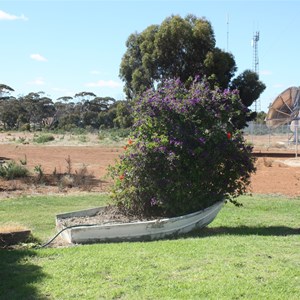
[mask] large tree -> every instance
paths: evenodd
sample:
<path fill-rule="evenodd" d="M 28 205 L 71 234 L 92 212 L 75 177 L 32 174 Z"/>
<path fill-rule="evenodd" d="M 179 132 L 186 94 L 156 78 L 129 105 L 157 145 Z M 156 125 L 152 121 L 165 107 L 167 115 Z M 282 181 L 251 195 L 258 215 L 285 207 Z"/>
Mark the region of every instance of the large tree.
<path fill-rule="evenodd" d="M 259 98 L 260 94 L 264 91 L 266 87 L 264 83 L 259 80 L 258 74 L 250 70 L 246 70 L 236 77 L 231 83 L 231 89 L 235 89 L 239 91 L 240 98 L 242 102 L 245 106 L 249 107 Z M 257 115 L 257 111 L 255 110 L 250 112 L 246 115 L 244 121 L 242 117 L 236 122 L 239 123 L 239 127 L 241 128 L 245 127 L 247 122 L 251 121 L 256 119 Z"/>
<path fill-rule="evenodd" d="M 26 111 L 19 101 L 16 98 L 12 97 L 8 98 L 10 99 L 0 101 L 0 121 L 2 122 L 5 129 L 14 129 L 18 128 L 20 124 L 24 122 L 24 116 L 26 115 Z"/>
<path fill-rule="evenodd" d="M 12 92 L 15 90 L 9 86 L 4 84 L 0 84 L 0 100 L 3 99 L 7 99 L 5 98 L 9 97 L 10 92 Z"/>
<path fill-rule="evenodd" d="M 122 59 L 120 67 L 120 77 L 125 83 L 124 90 L 128 99 L 133 99 L 147 89 L 155 87 L 161 84 L 164 80 L 172 78 L 179 78 L 182 82 L 186 82 L 198 75 L 207 77 L 212 87 L 217 86 L 223 89 L 228 88 L 237 88 L 240 92 L 240 97 L 242 101 L 246 106 L 250 106 L 259 96 L 265 88 L 264 84 L 259 81 L 258 77 L 254 72 L 246 71 L 239 76 L 232 82 L 234 76 L 237 69 L 235 60 L 233 55 L 216 47 L 216 43 L 213 29 L 210 22 L 204 18 L 198 18 L 193 15 L 189 15 L 184 18 L 177 15 L 166 18 L 160 25 L 152 25 L 148 27 L 140 33 L 134 33 L 130 35 L 126 43 L 127 49 Z"/>
<path fill-rule="evenodd" d="M 122 59 L 120 70 L 120 77 L 125 83 L 125 93 L 130 100 L 147 89 L 161 83 L 164 79 L 179 78 L 184 82 L 197 75 L 206 75 L 218 82 L 221 87 L 227 86 L 233 75 L 236 70 L 235 62 L 232 55 L 215 47 L 215 38 L 213 29 L 209 21 L 204 18 L 198 18 L 192 15 L 188 15 L 185 19 L 177 15 L 166 18 L 161 25 L 152 25 L 146 28 L 143 32 L 131 34 L 126 42 L 127 50 Z"/>
<path fill-rule="evenodd" d="M 231 84 L 231 88 L 239 90 L 239 94 L 242 101 L 244 105 L 248 107 L 252 105 L 259 97 L 261 93 L 265 90 L 266 87 L 264 83 L 259 80 L 258 74 L 250 70 L 245 70 L 244 72 L 239 75 L 233 80 Z"/>
<path fill-rule="evenodd" d="M 44 95 L 44 92 L 32 92 L 28 94 L 19 98 L 19 100 L 27 112 L 28 122 L 34 125 L 43 126 L 43 121 L 46 119 L 55 115 L 55 107 L 53 101 L 48 97 Z"/>

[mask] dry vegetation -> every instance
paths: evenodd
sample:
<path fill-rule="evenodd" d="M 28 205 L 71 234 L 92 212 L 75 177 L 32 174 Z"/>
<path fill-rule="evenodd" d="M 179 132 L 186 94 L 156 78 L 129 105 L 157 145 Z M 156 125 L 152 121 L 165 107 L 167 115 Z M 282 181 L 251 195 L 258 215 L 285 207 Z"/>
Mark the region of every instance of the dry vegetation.
<path fill-rule="evenodd" d="M 0 198 L 29 194 L 33 194 L 80 193 L 84 192 L 101 193 L 107 191 L 110 183 L 106 175 L 108 165 L 113 164 L 122 152 L 127 139 L 110 138 L 102 132 L 100 136 L 96 134 L 77 135 L 69 134 L 56 134 L 54 140 L 43 144 L 33 143 L 34 135 L 40 135 L 40 133 L 2 133 L 0 135 L 0 161 L 14 160 L 19 164 L 24 165 L 29 171 L 29 176 L 24 178 L 17 178 L 10 180 L 0 178 Z M 253 144 L 255 152 L 263 152 L 265 157 L 259 157 L 256 164 L 257 172 L 251 177 L 251 192 L 262 194 L 281 194 L 289 196 L 300 196 L 300 160 L 293 157 L 288 158 L 270 157 L 268 153 L 276 152 L 281 153 L 289 152 L 293 155 L 294 145 L 282 147 L 282 142 L 286 142 L 286 136 L 278 137 L 258 136 L 253 137 L 247 137 L 248 141 Z"/>
<path fill-rule="evenodd" d="M 0 234 L 4 233 L 19 232 L 29 230 L 28 228 L 22 225 L 18 224 L 2 224 L 0 227 Z"/>

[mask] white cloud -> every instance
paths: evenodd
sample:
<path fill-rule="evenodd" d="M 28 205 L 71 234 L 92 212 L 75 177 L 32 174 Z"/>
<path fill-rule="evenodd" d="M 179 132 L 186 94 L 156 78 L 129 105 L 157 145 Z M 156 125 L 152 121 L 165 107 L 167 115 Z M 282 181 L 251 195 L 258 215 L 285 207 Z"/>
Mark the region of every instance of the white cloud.
<path fill-rule="evenodd" d="M 271 87 L 276 88 L 283 88 L 284 86 L 284 84 L 280 83 L 276 83 L 278 84 L 273 84 L 273 86 Z"/>
<path fill-rule="evenodd" d="M 268 75 L 266 76 L 271 75 L 272 75 L 272 72 L 269 70 L 263 70 L 259 72 L 261 75 Z"/>
<path fill-rule="evenodd" d="M 122 84 L 121 83 L 116 81 L 110 80 L 104 81 L 106 80 L 100 80 L 96 82 L 93 82 L 85 84 L 85 86 L 90 87 L 101 87 L 118 88 L 122 86 Z"/>
<path fill-rule="evenodd" d="M 39 54 L 32 54 L 31 53 L 30 58 L 37 61 L 47 61 L 47 59 L 41 55 Z"/>
<path fill-rule="evenodd" d="M 36 78 L 36 79 L 28 83 L 28 84 L 33 85 L 39 85 L 37 86 L 44 85 L 45 84 L 45 80 L 44 82 L 43 78 Z"/>
<path fill-rule="evenodd" d="M 26 21 L 29 19 L 22 14 L 21 16 L 17 16 L 15 15 L 9 14 L 1 10 L 0 11 L 0 20 L 8 21 L 21 20 Z"/>

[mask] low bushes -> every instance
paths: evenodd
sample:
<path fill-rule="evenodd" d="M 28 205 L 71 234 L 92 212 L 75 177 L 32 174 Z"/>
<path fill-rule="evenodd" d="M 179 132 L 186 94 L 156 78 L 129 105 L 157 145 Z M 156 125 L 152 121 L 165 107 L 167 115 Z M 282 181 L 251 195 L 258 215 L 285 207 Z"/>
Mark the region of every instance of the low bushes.
<path fill-rule="evenodd" d="M 39 143 L 44 143 L 49 142 L 55 140 L 55 137 L 53 135 L 49 134 L 41 134 L 43 135 L 38 136 L 33 139 L 34 142 Z"/>
<path fill-rule="evenodd" d="M 8 180 L 25 177 L 29 175 L 29 173 L 28 169 L 24 166 L 15 162 L 16 161 L 10 161 L 1 165 L 0 166 L 0 177 L 2 177 Z"/>
<path fill-rule="evenodd" d="M 27 165 L 27 157 L 26 157 L 18 163 L 15 161 L 10 161 L 0 164 L 0 177 L 6 180 L 11 180 L 19 178 L 26 183 L 31 183 L 35 185 L 52 186 L 57 186 L 60 192 L 67 188 L 72 188 L 74 187 L 84 191 L 91 191 L 93 187 L 97 182 L 92 172 L 89 172 L 87 168 L 84 164 L 79 168 L 72 171 L 73 168 L 72 163 L 70 156 L 66 159 L 66 172 L 57 172 L 56 167 L 51 174 L 45 174 L 44 170 L 41 164 L 35 165 L 32 172 L 36 174 L 36 176 L 34 176 L 25 165 Z"/>

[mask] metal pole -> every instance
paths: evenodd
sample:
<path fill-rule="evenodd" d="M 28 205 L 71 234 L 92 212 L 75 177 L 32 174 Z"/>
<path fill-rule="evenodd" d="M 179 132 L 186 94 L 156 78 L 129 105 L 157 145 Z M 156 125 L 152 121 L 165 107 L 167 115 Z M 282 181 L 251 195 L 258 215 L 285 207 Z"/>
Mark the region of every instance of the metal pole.
<path fill-rule="evenodd" d="M 252 146 L 254 144 L 253 137 L 253 133 L 254 121 L 251 121 L 250 124 L 250 130 L 251 140 Z"/>
<path fill-rule="evenodd" d="M 295 141 L 296 139 L 295 143 L 296 141 L 295 148 L 295 156 L 297 159 L 298 155 L 298 120 L 296 120 L 295 123 Z"/>
<path fill-rule="evenodd" d="M 270 148 L 271 144 L 271 128 L 268 128 L 268 148 Z"/>

